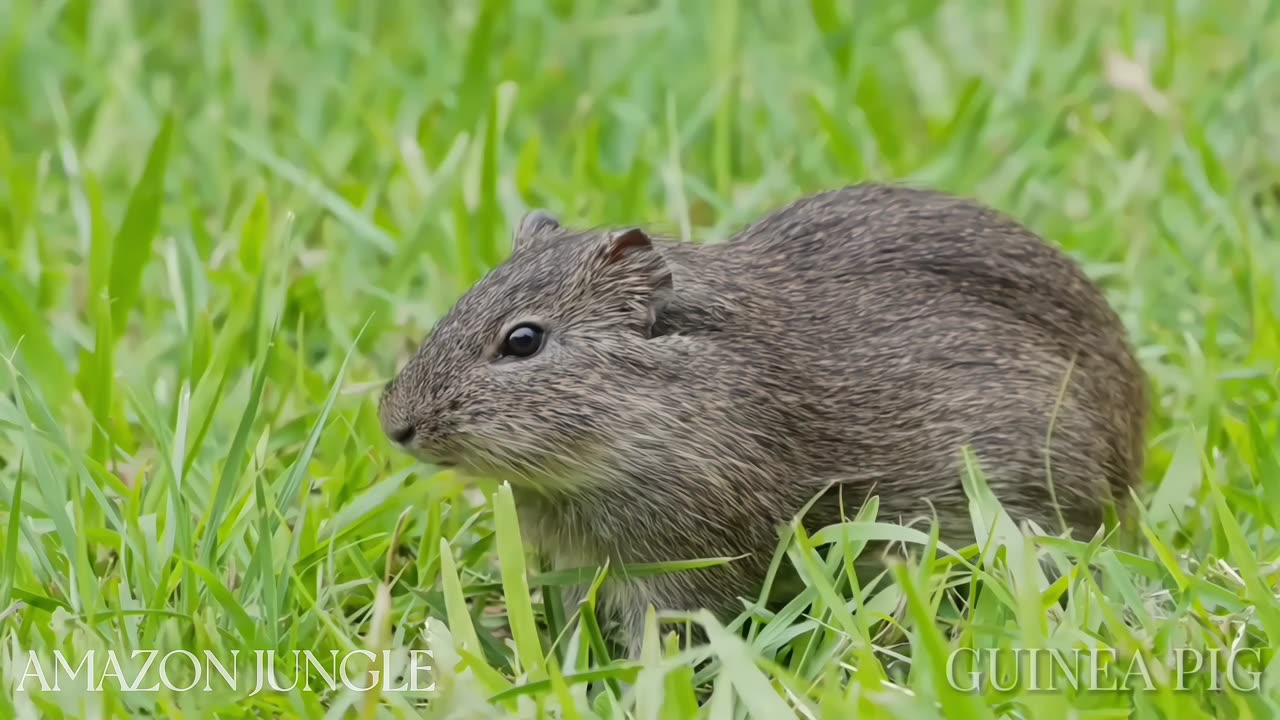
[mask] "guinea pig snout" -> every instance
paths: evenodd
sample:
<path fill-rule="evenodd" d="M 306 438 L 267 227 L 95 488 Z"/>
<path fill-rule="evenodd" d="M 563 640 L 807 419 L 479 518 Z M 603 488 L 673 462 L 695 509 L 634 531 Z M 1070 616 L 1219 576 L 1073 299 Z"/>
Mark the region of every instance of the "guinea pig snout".
<path fill-rule="evenodd" d="M 381 417 L 383 433 L 394 443 L 404 448 L 414 448 L 428 443 L 436 434 L 437 425 L 432 416 L 415 412 L 407 413 L 386 413 Z"/>
<path fill-rule="evenodd" d="M 399 445 L 408 445 L 412 443 L 417 431 L 416 426 L 411 423 L 399 426 L 390 426 L 385 429 L 387 436 L 394 442 Z"/>
<path fill-rule="evenodd" d="M 388 439 L 402 449 L 416 456 L 421 456 L 435 451 L 444 439 L 451 422 L 447 415 L 458 406 L 455 402 L 444 402 L 433 387 L 422 381 L 419 375 L 413 373 L 405 377 L 403 373 L 385 386 L 379 402 L 378 414 L 382 430 Z"/>
<path fill-rule="evenodd" d="M 410 397 L 397 379 L 388 383 L 379 400 L 378 415 L 384 434 L 393 442 L 403 447 L 410 447 L 423 430 L 423 417 L 419 409 L 420 405 Z"/>

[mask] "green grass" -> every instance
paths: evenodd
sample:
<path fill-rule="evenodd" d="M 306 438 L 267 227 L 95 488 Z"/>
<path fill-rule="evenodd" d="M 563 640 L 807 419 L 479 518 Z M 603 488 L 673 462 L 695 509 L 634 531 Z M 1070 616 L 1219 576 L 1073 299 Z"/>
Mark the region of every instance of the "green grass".
<path fill-rule="evenodd" d="M 192 717 L 388 717 L 881 718 L 1273 718 L 1280 712 L 1274 665 L 1256 691 L 1234 690 L 1206 670 L 1176 675 L 1178 652 L 1280 647 L 1280 149 L 1280 2 L 910 1 L 894 3 L 546 0 L 483 2 L 0 0 L 0 670 L 0 718 Z M 808 589 L 776 616 L 757 612 L 725 628 L 706 617 L 708 644 L 680 652 L 654 631 L 639 663 L 606 658 L 595 622 L 543 613 L 564 578 L 527 567 L 509 494 L 496 482 L 474 484 L 415 464 L 387 444 L 376 422 L 375 395 L 448 304 L 507 253 L 509 227 L 527 206 L 548 207 L 572 223 L 639 222 L 689 239 L 720 238 L 765 211 L 807 192 L 865 179 L 909 180 L 973 196 L 1010 212 L 1074 254 L 1103 287 L 1131 330 L 1155 392 L 1147 477 L 1136 536 L 1075 544 L 1011 534 L 972 477 L 980 548 L 940 548 L 929 536 L 874 522 L 874 512 L 783 546 L 777 561 L 797 566 Z M 410 649 L 432 649 L 434 692 L 212 689 L 129 691 L 110 679 L 90 693 L 83 678 L 46 693 L 32 680 L 15 690 L 34 656 L 45 667 L 114 649 L 133 678 L 132 650 L 249 655 L 275 649 L 289 674 L 292 653 L 393 649 L 390 672 L 403 672 Z M 1113 653 L 1122 676 L 1139 654 L 1152 682 L 1136 691 L 1033 691 L 1028 675 L 1011 691 L 964 692 L 946 681 L 953 651 L 1088 648 Z M 872 587 L 849 589 L 846 569 L 867 538 L 917 541 L 922 554 Z M 960 605 L 946 589 L 983 583 L 973 605 Z M 1057 584 L 1042 585 L 1037 557 L 1065 570 Z M 187 686 L 191 664 L 169 663 L 172 684 Z M 348 674 L 362 686 L 368 656 L 355 655 Z"/>

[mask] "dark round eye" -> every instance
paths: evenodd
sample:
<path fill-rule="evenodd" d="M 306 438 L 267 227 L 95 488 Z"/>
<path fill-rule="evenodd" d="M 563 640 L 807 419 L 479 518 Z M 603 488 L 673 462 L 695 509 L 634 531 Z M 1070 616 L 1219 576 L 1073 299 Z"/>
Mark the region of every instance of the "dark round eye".
<path fill-rule="evenodd" d="M 527 358 L 537 353 L 543 344 L 544 336 L 543 330 L 535 324 L 522 324 L 511 330 L 505 339 L 501 351 L 501 355 L 519 358 Z"/>

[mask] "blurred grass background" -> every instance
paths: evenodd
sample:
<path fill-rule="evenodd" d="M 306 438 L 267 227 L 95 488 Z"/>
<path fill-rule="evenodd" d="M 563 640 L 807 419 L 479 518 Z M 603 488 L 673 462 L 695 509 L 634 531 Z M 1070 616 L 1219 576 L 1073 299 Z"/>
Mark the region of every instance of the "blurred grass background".
<path fill-rule="evenodd" d="M 457 2 L 0 0 L 0 369 L 0 680 L 12 688 L 32 652 L 150 648 L 218 651 L 426 647 L 421 624 L 431 617 L 439 690 L 428 699 L 372 692 L 0 692 L 0 717 L 441 717 L 736 716 L 881 717 L 1274 717 L 1280 693 L 1214 693 L 1204 673 L 1179 693 L 1164 676 L 1156 693 L 952 693 L 937 676 L 947 648 L 1096 645 L 1166 663 L 1173 647 L 1274 647 L 1280 640 L 1280 606 L 1274 595 L 1280 509 L 1280 302 L 1275 291 L 1280 270 L 1280 3 L 916 0 L 895 3 L 543 0 Z M 786 618 L 757 618 L 748 648 L 722 633 L 710 650 L 628 665 L 592 654 L 592 629 L 542 619 L 538 576 L 527 593 L 513 518 L 488 493 L 412 463 L 387 445 L 375 420 L 376 393 L 452 300 L 507 253 L 509 227 L 527 207 L 547 207 L 572 224 L 637 222 L 692 240 L 715 239 L 801 194 L 860 180 L 904 180 L 973 196 L 1013 214 L 1079 258 L 1124 316 L 1156 390 L 1145 509 L 1139 546 L 1090 548 L 1108 591 L 1078 571 L 1041 596 L 1023 566 L 992 564 L 987 581 L 1009 592 L 951 612 L 943 591 L 957 569 L 931 560 L 848 606 L 837 598 L 842 558 L 800 543 L 786 561 L 810 562 L 811 595 Z M 1036 550 L 1065 564 L 1080 549 L 1049 545 Z"/>

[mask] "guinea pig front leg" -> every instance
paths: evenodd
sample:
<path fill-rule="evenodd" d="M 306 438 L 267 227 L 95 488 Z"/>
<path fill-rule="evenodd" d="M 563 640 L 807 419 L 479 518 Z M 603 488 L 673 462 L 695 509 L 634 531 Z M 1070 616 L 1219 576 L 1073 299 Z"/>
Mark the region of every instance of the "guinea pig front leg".
<path fill-rule="evenodd" d="M 663 592 L 662 584 L 653 580 L 628 580 L 617 580 L 610 589 L 609 602 L 612 617 L 616 623 L 616 637 L 628 660 L 639 660 L 643 651 L 647 616 L 651 607 L 658 613 L 667 610 L 683 610 L 686 604 L 683 596 L 672 596 Z M 664 622 L 660 619 L 658 625 L 660 641 L 668 633 L 675 630 L 683 647 L 687 640 L 681 623 Z"/>
<path fill-rule="evenodd" d="M 643 650 L 647 615 L 651 606 L 657 613 L 659 643 L 665 644 L 667 635 L 675 633 L 679 647 L 683 649 L 706 641 L 706 633 L 700 625 L 683 619 L 664 618 L 664 611 L 670 614 L 691 615 L 702 609 L 709 610 L 719 622 L 729 624 L 741 611 L 744 604 L 732 590 L 733 584 L 712 568 L 661 575 L 643 579 L 620 581 L 610 596 L 612 615 L 618 621 L 619 639 L 626 649 L 626 658 L 638 661 Z"/>

